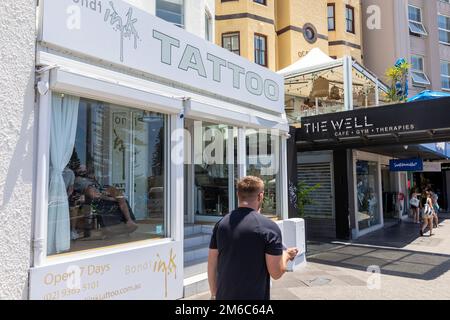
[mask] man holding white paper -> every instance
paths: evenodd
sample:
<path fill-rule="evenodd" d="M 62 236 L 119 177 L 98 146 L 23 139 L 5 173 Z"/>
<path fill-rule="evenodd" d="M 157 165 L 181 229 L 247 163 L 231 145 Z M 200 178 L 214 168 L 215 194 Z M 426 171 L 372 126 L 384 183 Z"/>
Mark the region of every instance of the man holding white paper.
<path fill-rule="evenodd" d="M 297 256 L 298 248 L 285 249 L 282 243 L 281 229 L 272 221 L 260 213 L 264 197 L 264 183 L 260 178 L 249 176 L 242 179 L 237 186 L 237 191 L 239 202 L 238 208 L 220 220 L 214 228 L 211 240 L 208 261 L 208 277 L 212 299 L 225 300 L 270 300 L 270 277 L 276 280 L 282 277 L 287 270 L 287 264 Z"/>

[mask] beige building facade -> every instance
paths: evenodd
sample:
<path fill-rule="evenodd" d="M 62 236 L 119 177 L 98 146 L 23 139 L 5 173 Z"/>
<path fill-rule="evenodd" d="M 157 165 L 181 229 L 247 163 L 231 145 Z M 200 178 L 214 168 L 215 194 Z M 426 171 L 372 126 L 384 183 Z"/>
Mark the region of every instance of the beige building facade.
<path fill-rule="evenodd" d="M 351 0 L 318 1 L 310 0 L 216 0 L 216 43 L 259 64 L 263 65 L 273 70 L 280 70 L 292 64 L 308 53 L 312 48 L 319 48 L 328 55 L 339 58 L 345 55 L 352 55 L 357 61 L 362 62 L 361 0 Z"/>
<path fill-rule="evenodd" d="M 385 70 L 394 65 L 397 58 L 405 58 L 412 65 L 410 75 L 410 96 L 415 95 L 425 89 L 450 91 L 450 5 L 448 0 L 398 0 L 394 1 L 386 0 L 363 0 L 362 4 L 364 27 L 363 25 L 364 51 L 365 65 L 379 76 L 385 80 Z"/>

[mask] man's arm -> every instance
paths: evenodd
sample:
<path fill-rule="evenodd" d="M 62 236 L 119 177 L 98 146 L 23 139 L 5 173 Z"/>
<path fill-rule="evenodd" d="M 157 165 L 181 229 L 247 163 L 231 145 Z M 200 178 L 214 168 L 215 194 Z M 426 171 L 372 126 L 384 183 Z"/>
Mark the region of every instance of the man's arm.
<path fill-rule="evenodd" d="M 216 280 L 217 274 L 218 254 L 219 254 L 217 249 L 209 249 L 208 262 L 208 280 L 212 299 L 216 296 L 217 288 L 217 278 Z"/>
<path fill-rule="evenodd" d="M 289 261 L 294 259 L 298 252 L 297 248 L 290 248 L 283 252 L 283 254 L 278 256 L 267 254 L 265 255 L 267 268 L 270 275 L 274 280 L 280 279 L 287 270 L 287 264 Z"/>

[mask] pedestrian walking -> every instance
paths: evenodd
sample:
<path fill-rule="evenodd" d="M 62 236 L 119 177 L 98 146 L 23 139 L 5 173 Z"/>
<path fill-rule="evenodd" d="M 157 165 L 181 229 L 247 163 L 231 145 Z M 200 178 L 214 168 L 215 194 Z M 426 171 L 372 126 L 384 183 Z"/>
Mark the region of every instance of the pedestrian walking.
<path fill-rule="evenodd" d="M 286 270 L 288 262 L 294 259 L 298 252 L 297 248 L 284 249 L 281 232 L 276 223 L 261 214 L 261 209 L 264 197 L 264 183 L 260 178 L 249 176 L 239 181 L 237 186 L 238 208 L 225 216 L 214 227 L 210 245 L 208 261 L 208 278 L 211 294 L 211 299 L 224 300 L 270 300 L 270 277 L 276 280 L 282 277 Z"/>
<path fill-rule="evenodd" d="M 420 235 L 423 236 L 423 234 L 427 226 L 429 227 L 431 237 L 434 234 L 432 233 L 433 227 L 433 221 L 434 215 L 433 217 L 434 212 L 430 190 L 426 190 L 426 202 L 425 202 L 422 216 L 423 218 L 423 224 L 420 230 Z"/>
<path fill-rule="evenodd" d="M 419 224 L 420 222 L 419 213 L 420 201 L 418 197 L 422 194 L 416 189 L 417 190 L 413 190 L 410 196 L 410 207 L 412 214 L 412 218 L 413 216 L 414 223 Z"/>
<path fill-rule="evenodd" d="M 439 220 L 438 215 L 440 208 L 438 202 L 438 194 L 433 191 L 431 191 L 431 197 L 433 206 L 434 214 L 433 213 L 434 227 L 437 228 L 438 228 L 439 224 Z"/>

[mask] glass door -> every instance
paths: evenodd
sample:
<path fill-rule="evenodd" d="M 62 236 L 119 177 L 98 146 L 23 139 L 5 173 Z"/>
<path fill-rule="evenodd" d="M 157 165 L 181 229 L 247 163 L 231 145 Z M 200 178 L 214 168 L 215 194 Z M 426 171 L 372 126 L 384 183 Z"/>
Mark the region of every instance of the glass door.
<path fill-rule="evenodd" d="M 185 167 L 185 187 L 187 191 L 185 199 L 185 221 L 191 222 L 194 215 L 196 221 L 215 221 L 227 214 L 233 209 L 234 197 L 234 152 L 234 132 L 237 131 L 225 124 L 216 124 L 186 119 L 186 134 L 190 135 L 192 145 L 185 147 L 191 150 L 190 161 Z"/>

